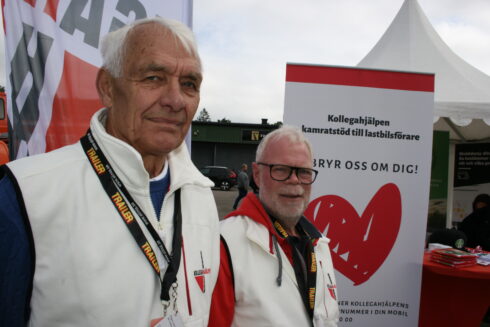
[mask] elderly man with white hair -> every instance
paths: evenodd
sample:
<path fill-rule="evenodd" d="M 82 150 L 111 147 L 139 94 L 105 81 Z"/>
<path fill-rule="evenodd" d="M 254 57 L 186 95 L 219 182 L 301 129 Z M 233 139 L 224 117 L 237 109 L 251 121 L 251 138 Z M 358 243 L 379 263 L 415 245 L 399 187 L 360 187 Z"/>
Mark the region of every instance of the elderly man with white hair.
<path fill-rule="evenodd" d="M 103 67 L 98 72 L 96 86 L 101 101 L 105 107 L 93 115 L 88 132 L 79 142 L 48 153 L 14 161 L 3 167 L 0 185 L 0 326 L 127 326 L 180 325 L 207 326 L 210 302 L 219 267 L 219 236 L 217 211 L 211 190 L 212 182 L 200 174 L 193 164 L 183 141 L 199 103 L 202 77 L 200 61 L 192 32 L 180 22 L 159 18 L 137 21 L 107 35 L 102 44 Z"/>
<path fill-rule="evenodd" d="M 253 164 L 253 176 L 259 188 L 259 194 L 248 193 L 238 208 L 223 220 L 220 227 L 222 237 L 220 272 L 213 296 L 211 311 L 210 326 L 216 327 L 235 326 L 301 326 L 330 327 L 337 326 L 339 314 L 336 284 L 329 246 L 329 240 L 320 233 L 303 215 L 310 199 L 311 187 L 316 178 L 317 171 L 312 168 L 313 156 L 310 143 L 299 129 L 291 126 L 283 126 L 267 135 L 258 146 L 256 160 Z"/>

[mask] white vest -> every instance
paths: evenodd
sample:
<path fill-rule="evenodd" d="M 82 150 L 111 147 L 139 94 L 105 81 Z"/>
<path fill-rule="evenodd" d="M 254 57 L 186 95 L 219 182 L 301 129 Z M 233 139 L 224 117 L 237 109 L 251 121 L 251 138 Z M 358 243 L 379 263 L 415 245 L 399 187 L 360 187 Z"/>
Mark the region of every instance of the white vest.
<path fill-rule="evenodd" d="M 279 267 L 279 263 L 275 250 L 271 253 L 269 233 L 266 227 L 245 216 L 238 216 L 228 218 L 221 222 L 221 233 L 229 247 L 233 270 L 236 303 L 233 326 L 289 326 L 293 327 L 304 326 L 310 326 L 309 318 L 299 293 L 294 269 L 284 253 L 280 248 L 283 270 L 281 287 L 276 283 Z M 317 266 L 316 293 L 314 311 L 314 326 L 337 326 L 339 313 L 337 301 L 330 294 L 327 287 L 336 285 L 327 238 L 320 238 L 315 248 Z"/>
<path fill-rule="evenodd" d="M 160 300 L 160 281 L 106 194 L 84 153 L 79 142 L 45 154 L 17 160 L 9 164 L 21 189 L 35 244 L 35 271 L 31 305 L 30 326 L 39 327 L 68 326 L 93 327 L 118 326 L 139 327 L 149 326 L 150 320 L 162 316 L 162 306 Z M 219 242 L 218 217 L 214 199 L 209 187 L 214 184 L 199 173 L 192 163 L 184 144 L 170 154 L 168 158 L 171 177 L 171 186 L 164 200 L 159 224 L 149 195 L 149 176 L 145 169 L 140 155 L 130 146 L 106 133 L 99 119 L 104 120 L 103 110 L 95 114 L 91 121 L 91 128 L 95 138 L 118 175 L 157 231 L 162 234 L 165 245 L 170 253 L 173 233 L 174 191 L 181 188 L 183 252 L 178 275 L 178 295 L 177 306 L 186 326 L 207 326 L 211 298 L 219 267 Z M 140 224 L 155 252 L 160 251 L 144 226 Z M 159 260 L 160 266 L 166 267 L 164 260 Z"/>

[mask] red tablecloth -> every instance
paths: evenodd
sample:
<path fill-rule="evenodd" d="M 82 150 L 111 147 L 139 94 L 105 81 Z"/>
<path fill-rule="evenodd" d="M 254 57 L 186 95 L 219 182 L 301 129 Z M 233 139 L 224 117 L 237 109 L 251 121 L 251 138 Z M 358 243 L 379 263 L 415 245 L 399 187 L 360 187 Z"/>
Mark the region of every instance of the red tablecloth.
<path fill-rule="evenodd" d="M 479 265 L 463 268 L 453 268 L 429 261 L 430 254 L 426 253 L 424 257 L 419 323 L 419 327 L 436 327 L 440 326 L 449 327 L 454 326 L 463 327 L 479 327 L 482 320 L 487 310 L 490 306 L 490 266 L 483 266 Z"/>

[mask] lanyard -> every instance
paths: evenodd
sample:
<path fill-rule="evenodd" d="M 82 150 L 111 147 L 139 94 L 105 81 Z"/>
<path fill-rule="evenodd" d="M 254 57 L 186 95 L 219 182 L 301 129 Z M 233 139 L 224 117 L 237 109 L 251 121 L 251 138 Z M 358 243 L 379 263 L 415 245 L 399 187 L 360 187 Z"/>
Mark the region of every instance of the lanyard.
<path fill-rule="evenodd" d="M 294 245 L 292 238 L 283 227 L 276 219 L 272 218 L 274 226 L 278 232 L 290 245 L 292 249 L 294 268 L 297 279 L 305 274 L 297 273 L 301 270 L 306 272 L 306 283 L 302 283 L 307 287 L 301 291 L 302 287 L 299 287 L 300 294 L 310 318 L 313 319 L 316 291 L 316 275 L 317 271 L 316 256 L 314 250 L 313 243 L 315 240 L 308 235 L 309 239 L 307 242 L 307 262 L 305 262 L 303 256 Z M 301 285 L 300 281 L 298 279 L 298 285 Z"/>
<path fill-rule="evenodd" d="M 181 259 L 182 229 L 181 204 L 180 201 L 180 188 L 175 192 L 174 203 L 174 230 L 172 242 L 172 254 L 169 253 L 162 240 L 149 221 L 147 217 L 139 206 L 134 200 L 111 166 L 89 129 L 84 137 L 80 140 L 85 153 L 109 198 L 141 250 L 157 275 L 161 282 L 161 292 L 160 297 L 162 301 L 170 301 L 169 292 L 170 288 L 175 282 Z M 128 203 L 141 220 L 156 243 L 168 264 L 167 269 L 162 279 L 156 256 L 151 246 L 128 206 Z"/>

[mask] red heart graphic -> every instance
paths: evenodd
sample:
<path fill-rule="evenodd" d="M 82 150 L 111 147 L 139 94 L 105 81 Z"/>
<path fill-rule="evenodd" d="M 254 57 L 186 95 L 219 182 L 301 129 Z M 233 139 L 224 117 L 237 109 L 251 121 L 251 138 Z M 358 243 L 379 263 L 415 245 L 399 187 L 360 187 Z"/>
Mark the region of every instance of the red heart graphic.
<path fill-rule="evenodd" d="M 399 231 L 401 220 L 401 195 L 397 185 L 390 183 L 381 187 L 373 197 L 360 217 L 352 205 L 346 200 L 339 196 L 333 195 L 322 196 L 311 201 L 304 215 L 325 235 L 331 240 L 332 259 L 334 267 L 357 285 L 364 283 L 373 275 L 384 262 L 394 245 Z"/>

